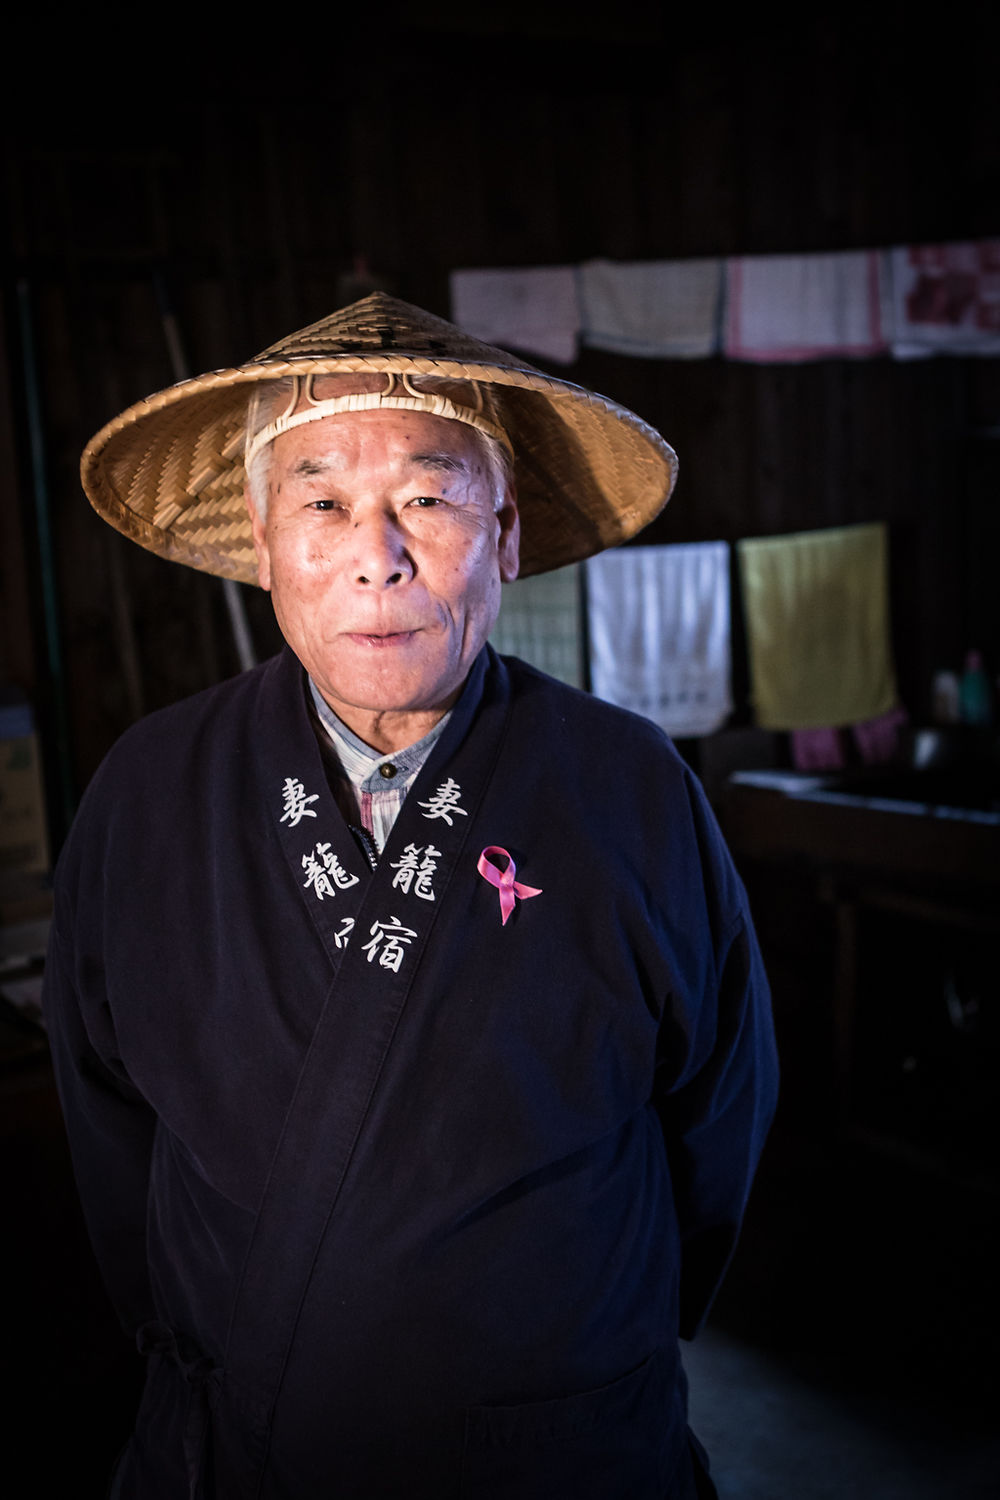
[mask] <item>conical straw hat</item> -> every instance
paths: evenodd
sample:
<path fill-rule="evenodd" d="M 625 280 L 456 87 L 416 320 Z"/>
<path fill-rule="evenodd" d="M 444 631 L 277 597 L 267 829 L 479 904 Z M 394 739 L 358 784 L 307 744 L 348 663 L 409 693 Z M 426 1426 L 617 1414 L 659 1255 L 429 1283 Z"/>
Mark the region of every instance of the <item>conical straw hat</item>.
<path fill-rule="evenodd" d="M 238 581 L 256 582 L 256 562 L 243 495 L 245 426 L 249 398 L 257 382 L 295 375 L 377 371 L 475 381 L 489 388 L 490 404 L 513 447 L 522 533 L 520 574 L 540 573 L 586 557 L 635 536 L 664 506 L 676 480 L 677 456 L 657 432 L 627 409 L 571 383 L 545 375 L 507 353 L 472 338 L 448 322 L 382 293 L 374 293 L 276 344 L 246 364 L 186 380 L 137 403 L 106 425 L 89 443 L 80 462 L 83 487 L 96 511 L 119 531 L 160 556 Z"/>

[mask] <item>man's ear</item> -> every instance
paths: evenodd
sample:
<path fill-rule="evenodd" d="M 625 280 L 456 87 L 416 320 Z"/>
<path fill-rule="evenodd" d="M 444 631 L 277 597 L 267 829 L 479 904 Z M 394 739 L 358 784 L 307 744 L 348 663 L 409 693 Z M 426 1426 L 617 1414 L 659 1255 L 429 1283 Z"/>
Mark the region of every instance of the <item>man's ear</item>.
<path fill-rule="evenodd" d="M 248 484 L 244 488 L 244 499 L 251 522 L 252 536 L 258 564 L 258 580 L 261 588 L 266 591 L 270 591 L 270 562 L 265 523 L 258 514 L 250 492 Z"/>
<path fill-rule="evenodd" d="M 501 580 L 506 583 L 514 581 L 518 577 L 519 565 L 520 522 L 515 493 L 512 485 L 508 490 L 503 506 L 496 514 L 500 524 L 500 533 L 498 541 L 498 559 Z"/>

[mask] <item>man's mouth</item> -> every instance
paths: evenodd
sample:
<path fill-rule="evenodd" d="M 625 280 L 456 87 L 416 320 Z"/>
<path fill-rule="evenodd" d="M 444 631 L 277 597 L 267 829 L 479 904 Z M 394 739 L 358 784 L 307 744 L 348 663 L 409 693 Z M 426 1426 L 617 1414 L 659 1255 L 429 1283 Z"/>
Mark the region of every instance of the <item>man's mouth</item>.
<path fill-rule="evenodd" d="M 417 628 L 403 630 L 379 631 L 366 632 L 362 631 L 354 631 L 346 632 L 348 639 L 359 645 L 373 649 L 386 649 L 407 644 L 417 635 Z"/>

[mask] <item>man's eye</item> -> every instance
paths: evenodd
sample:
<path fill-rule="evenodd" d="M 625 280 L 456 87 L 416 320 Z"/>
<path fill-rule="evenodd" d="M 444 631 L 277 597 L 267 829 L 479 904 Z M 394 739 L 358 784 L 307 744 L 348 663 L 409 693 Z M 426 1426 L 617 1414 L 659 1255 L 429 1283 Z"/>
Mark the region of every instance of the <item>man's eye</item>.
<path fill-rule="evenodd" d="M 438 497 L 428 496 L 419 496 L 414 498 L 411 503 L 420 508 L 430 508 L 440 505 L 441 501 Z"/>
<path fill-rule="evenodd" d="M 337 508 L 337 502 L 330 499 L 323 499 L 310 502 L 309 508 L 324 512 L 331 511 Z"/>

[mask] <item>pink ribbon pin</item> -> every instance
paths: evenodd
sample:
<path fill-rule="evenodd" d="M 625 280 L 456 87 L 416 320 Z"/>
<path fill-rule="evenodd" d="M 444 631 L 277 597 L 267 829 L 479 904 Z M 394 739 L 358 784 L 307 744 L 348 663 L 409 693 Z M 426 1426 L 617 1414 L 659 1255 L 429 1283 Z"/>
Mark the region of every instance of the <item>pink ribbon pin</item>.
<path fill-rule="evenodd" d="M 502 915 L 502 925 L 505 925 L 514 908 L 516 898 L 526 899 L 541 894 L 541 890 L 516 881 L 516 869 L 514 860 L 506 849 L 498 846 L 487 846 L 478 858 L 477 868 L 480 874 L 498 890 Z M 501 870 L 493 861 L 498 857 L 507 861 L 506 869 Z"/>

